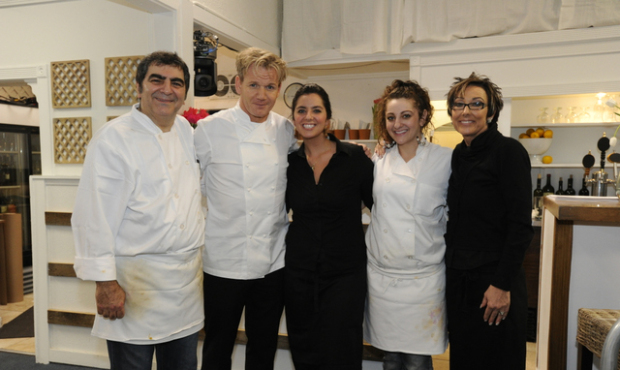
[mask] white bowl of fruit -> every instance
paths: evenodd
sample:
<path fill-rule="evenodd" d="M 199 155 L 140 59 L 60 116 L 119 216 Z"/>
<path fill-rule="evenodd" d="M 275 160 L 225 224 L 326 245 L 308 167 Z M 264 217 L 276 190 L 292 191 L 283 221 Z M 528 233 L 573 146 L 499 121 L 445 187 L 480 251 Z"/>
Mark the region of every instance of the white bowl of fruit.
<path fill-rule="evenodd" d="M 541 155 L 545 153 L 550 148 L 552 141 L 553 133 L 551 130 L 547 130 L 543 128 L 535 129 L 528 129 L 526 132 L 519 135 L 519 140 L 530 156 L 532 164 L 552 163 L 550 160 L 541 161 Z"/>

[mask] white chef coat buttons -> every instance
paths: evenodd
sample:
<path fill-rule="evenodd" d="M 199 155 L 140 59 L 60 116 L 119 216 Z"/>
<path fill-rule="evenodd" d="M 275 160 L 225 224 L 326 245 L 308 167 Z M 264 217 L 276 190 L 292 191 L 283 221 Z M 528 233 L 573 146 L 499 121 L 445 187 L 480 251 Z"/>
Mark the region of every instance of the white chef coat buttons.
<path fill-rule="evenodd" d="M 177 199 L 179 199 L 179 194 L 178 193 L 173 196 Z"/>
<path fill-rule="evenodd" d="M 407 209 L 410 209 L 410 205 L 408 203 L 406 206 Z"/>
<path fill-rule="evenodd" d="M 386 178 L 385 182 L 386 180 L 386 182 L 390 182 L 390 178 L 388 178 L 390 177 Z"/>
<path fill-rule="evenodd" d="M 386 229 L 383 230 L 384 233 L 388 233 L 388 230 Z"/>
<path fill-rule="evenodd" d="M 186 165 L 189 165 L 189 161 L 187 159 L 185 162 Z"/>
<path fill-rule="evenodd" d="M 185 225 L 183 224 L 181 224 L 180 227 L 181 230 L 185 229 Z"/>
<path fill-rule="evenodd" d="M 412 259 L 415 258 L 411 255 L 408 255 L 407 257 L 408 259 Z"/>
<path fill-rule="evenodd" d="M 168 166 L 170 168 L 172 168 L 172 164 L 169 163 Z"/>
<path fill-rule="evenodd" d="M 383 259 L 388 259 L 388 256 L 386 255 L 382 256 L 385 258 Z"/>

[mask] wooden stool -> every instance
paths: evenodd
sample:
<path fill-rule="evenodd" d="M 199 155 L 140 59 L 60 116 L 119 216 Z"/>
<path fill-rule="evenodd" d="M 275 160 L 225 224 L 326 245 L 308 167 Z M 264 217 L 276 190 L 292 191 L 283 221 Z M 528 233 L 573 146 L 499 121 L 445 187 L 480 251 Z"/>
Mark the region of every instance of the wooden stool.
<path fill-rule="evenodd" d="M 620 310 L 604 309 L 590 309 L 580 308 L 578 312 L 577 343 L 578 341 L 578 370 L 592 370 L 593 353 L 601 357 L 603 346 L 608 333 L 612 327 L 620 317 Z M 618 361 L 618 370 L 620 370 L 620 361 Z"/>

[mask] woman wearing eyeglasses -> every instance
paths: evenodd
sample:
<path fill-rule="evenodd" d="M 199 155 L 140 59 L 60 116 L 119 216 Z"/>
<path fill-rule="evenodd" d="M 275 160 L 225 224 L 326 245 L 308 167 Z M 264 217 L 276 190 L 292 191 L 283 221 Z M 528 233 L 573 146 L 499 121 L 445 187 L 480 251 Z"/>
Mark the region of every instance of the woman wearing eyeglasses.
<path fill-rule="evenodd" d="M 502 135 L 498 130 L 497 121 L 503 105 L 501 89 L 486 77 L 473 73 L 467 78 L 456 78 L 448 94 L 448 111 L 455 129 L 463 135 L 463 140 L 455 149 L 452 156 L 452 173 L 449 181 L 448 196 L 449 216 L 446 237 L 446 291 L 451 370 L 462 369 L 525 369 L 526 350 L 527 298 L 523 266 L 524 255 L 533 235 L 531 220 L 531 168 L 528 154 L 518 141 Z"/>

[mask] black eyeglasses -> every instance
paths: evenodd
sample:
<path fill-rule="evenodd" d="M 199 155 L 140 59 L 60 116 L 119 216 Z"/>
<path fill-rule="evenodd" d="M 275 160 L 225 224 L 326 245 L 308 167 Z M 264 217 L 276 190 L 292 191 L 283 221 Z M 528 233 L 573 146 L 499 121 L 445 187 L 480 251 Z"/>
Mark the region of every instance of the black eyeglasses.
<path fill-rule="evenodd" d="M 466 107 L 467 107 L 472 111 L 476 111 L 481 110 L 485 108 L 485 103 L 480 101 L 475 101 L 468 104 L 466 104 L 462 102 L 457 102 L 453 103 L 453 105 L 452 109 L 458 111 L 462 111 Z"/>

